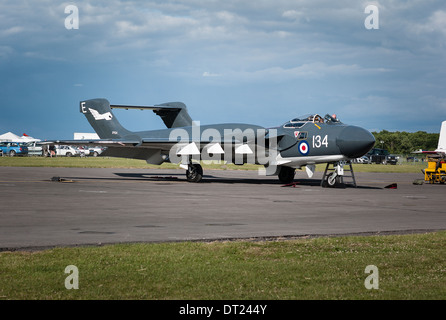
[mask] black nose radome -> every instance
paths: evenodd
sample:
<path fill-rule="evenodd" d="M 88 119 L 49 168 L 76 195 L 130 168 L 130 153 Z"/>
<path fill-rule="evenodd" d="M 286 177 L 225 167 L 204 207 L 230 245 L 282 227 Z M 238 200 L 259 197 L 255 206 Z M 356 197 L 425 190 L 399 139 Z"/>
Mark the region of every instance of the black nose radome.
<path fill-rule="evenodd" d="M 342 130 L 337 140 L 337 144 L 342 154 L 350 158 L 357 158 L 362 156 L 368 152 L 372 148 L 375 143 L 375 139 L 373 135 L 368 131 L 362 128 L 355 126 L 349 126 Z"/>

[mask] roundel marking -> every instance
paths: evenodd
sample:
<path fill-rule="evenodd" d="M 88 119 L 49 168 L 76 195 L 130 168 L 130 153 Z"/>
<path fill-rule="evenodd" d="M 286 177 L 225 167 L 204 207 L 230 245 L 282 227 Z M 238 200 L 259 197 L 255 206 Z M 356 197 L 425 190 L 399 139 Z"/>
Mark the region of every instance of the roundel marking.
<path fill-rule="evenodd" d="M 299 144 L 298 149 L 299 147 L 299 152 L 303 155 L 307 155 L 309 152 L 309 146 L 307 142 L 305 141 L 301 141 Z"/>

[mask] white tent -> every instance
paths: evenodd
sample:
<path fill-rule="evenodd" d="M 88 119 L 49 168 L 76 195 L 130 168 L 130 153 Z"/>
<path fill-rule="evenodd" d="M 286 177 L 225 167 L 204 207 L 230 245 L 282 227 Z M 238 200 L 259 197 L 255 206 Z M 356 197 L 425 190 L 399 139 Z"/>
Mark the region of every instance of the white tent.
<path fill-rule="evenodd" d="M 0 136 L 0 141 L 11 142 L 16 142 L 20 141 L 20 137 L 15 134 L 11 132 L 8 132 L 1 135 Z"/>
<path fill-rule="evenodd" d="M 1 135 L 0 136 L 0 141 L 5 142 L 24 142 L 41 141 L 40 139 L 36 139 L 25 134 L 22 136 L 21 137 L 11 132 L 8 132 Z"/>
<path fill-rule="evenodd" d="M 81 133 L 75 132 L 74 135 L 74 140 L 89 140 L 100 139 L 98 135 L 95 133 Z"/>
<path fill-rule="evenodd" d="M 41 139 L 37 139 L 27 135 L 28 134 L 24 134 L 20 137 L 20 141 L 27 142 L 41 141 Z"/>

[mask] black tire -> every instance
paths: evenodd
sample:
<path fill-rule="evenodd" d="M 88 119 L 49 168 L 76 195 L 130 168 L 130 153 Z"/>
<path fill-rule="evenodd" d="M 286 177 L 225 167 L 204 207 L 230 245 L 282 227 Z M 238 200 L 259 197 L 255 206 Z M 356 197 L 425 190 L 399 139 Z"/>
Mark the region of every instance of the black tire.
<path fill-rule="evenodd" d="M 72 153 L 71 152 L 67 152 L 66 155 L 66 157 L 71 157 L 72 155 Z"/>
<path fill-rule="evenodd" d="M 203 170 L 201 165 L 199 164 L 190 164 L 187 171 L 186 172 L 186 177 L 188 182 L 194 182 L 196 183 L 201 181 L 203 176 Z"/>
<path fill-rule="evenodd" d="M 295 174 L 295 170 L 294 168 L 286 167 L 281 167 L 279 172 L 278 177 L 280 181 L 281 182 L 286 184 L 291 183 L 293 182 Z"/>
<path fill-rule="evenodd" d="M 13 150 L 12 149 L 9 153 L 10 158 L 11 157 L 14 157 L 16 154 L 17 153 Z"/>

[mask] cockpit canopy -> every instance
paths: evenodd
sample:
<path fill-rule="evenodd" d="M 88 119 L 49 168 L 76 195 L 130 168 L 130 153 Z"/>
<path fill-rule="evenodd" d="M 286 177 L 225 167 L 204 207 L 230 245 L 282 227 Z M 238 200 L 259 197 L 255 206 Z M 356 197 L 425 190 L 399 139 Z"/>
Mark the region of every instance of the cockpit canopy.
<path fill-rule="evenodd" d="M 285 128 L 300 128 L 307 124 L 308 123 L 326 123 L 328 124 L 341 123 L 340 121 L 335 114 L 332 115 L 326 114 L 324 118 L 317 114 L 308 114 L 293 119 L 286 123 L 284 125 Z"/>

